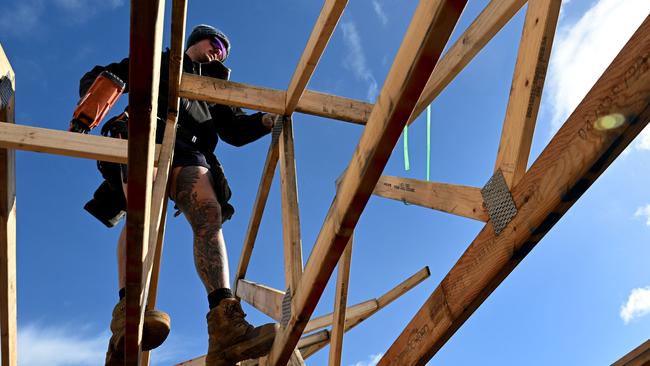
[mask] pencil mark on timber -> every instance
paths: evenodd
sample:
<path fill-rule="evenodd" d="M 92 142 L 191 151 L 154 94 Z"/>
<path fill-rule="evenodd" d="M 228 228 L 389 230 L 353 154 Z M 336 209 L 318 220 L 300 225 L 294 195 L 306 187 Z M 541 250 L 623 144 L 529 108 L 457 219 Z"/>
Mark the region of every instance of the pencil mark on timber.
<path fill-rule="evenodd" d="M 402 351 L 391 360 L 391 365 L 401 365 L 407 363 L 401 362 L 404 358 L 408 358 L 408 354 L 412 351 L 418 349 L 420 344 L 428 333 L 430 333 L 430 328 L 428 324 L 425 324 L 423 327 L 415 329 L 411 331 L 406 345 Z"/>
<path fill-rule="evenodd" d="M 629 87 L 629 81 L 635 81 L 640 78 L 641 75 L 647 72 L 650 67 L 648 60 L 650 53 L 646 53 L 645 55 L 638 57 L 634 64 L 629 67 L 625 74 L 624 82 L 627 87 Z"/>
<path fill-rule="evenodd" d="M 538 56 L 538 61 L 536 66 L 530 95 L 528 103 L 526 118 L 531 118 L 534 110 L 534 106 L 536 103 L 542 96 L 543 86 L 548 66 L 547 43 L 548 39 L 545 35 L 541 40 Z M 528 80 L 526 80 L 526 86 L 528 86 Z"/>
<path fill-rule="evenodd" d="M 622 94 L 636 84 L 640 79 L 644 77 L 650 69 L 649 56 L 650 58 L 650 52 L 647 52 L 642 56 L 637 57 L 624 73 L 622 81 L 614 84 L 609 90 L 609 93 L 599 99 L 598 105 L 594 108 L 587 110 L 583 113 L 583 120 L 588 131 L 594 130 L 594 123 L 601 117 L 614 112 L 623 112 L 614 110 L 622 98 L 627 104 L 631 103 L 626 100 L 634 96 Z M 579 133 L 584 133 L 579 137 L 586 138 L 586 132 L 581 129 Z M 630 123 L 630 116 L 626 116 L 626 123 Z"/>
<path fill-rule="evenodd" d="M 416 189 L 411 187 L 409 183 L 405 183 L 393 184 L 384 182 L 383 184 L 385 187 L 390 188 L 396 190 L 400 190 L 410 192 L 416 192 Z"/>

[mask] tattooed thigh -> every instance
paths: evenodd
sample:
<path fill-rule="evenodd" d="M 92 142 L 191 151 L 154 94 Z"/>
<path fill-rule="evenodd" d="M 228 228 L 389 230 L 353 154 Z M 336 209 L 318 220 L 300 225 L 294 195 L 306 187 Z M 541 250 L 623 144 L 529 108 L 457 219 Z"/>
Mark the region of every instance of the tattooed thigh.
<path fill-rule="evenodd" d="M 211 174 L 207 168 L 198 166 L 183 167 L 176 175 L 173 180 L 173 190 L 176 204 L 185 215 L 195 231 L 201 231 L 209 229 L 205 226 L 215 226 L 221 227 L 221 210 L 214 191 L 213 187 Z"/>

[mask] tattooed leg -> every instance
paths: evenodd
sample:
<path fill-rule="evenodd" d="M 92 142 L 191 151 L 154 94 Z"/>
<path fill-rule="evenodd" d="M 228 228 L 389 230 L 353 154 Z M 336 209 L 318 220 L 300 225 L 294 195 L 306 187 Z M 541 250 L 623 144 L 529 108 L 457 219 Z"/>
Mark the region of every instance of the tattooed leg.
<path fill-rule="evenodd" d="M 221 214 L 221 209 L 213 189 L 211 176 L 207 168 L 197 166 L 175 167 L 172 176 L 172 194 L 178 207 L 184 214 L 191 226 L 194 234 L 194 257 L 196 269 L 208 293 L 220 288 L 230 288 L 228 261 L 224 237 L 221 228 L 222 221 Z"/>

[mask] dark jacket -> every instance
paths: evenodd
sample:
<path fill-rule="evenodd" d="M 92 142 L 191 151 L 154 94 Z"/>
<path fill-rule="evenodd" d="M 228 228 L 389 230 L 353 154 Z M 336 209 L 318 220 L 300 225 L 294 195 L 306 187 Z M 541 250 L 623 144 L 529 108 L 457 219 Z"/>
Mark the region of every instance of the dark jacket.
<path fill-rule="evenodd" d="M 213 152 L 220 138 L 226 142 L 235 146 L 241 146 L 254 141 L 271 132 L 262 122 L 263 113 L 248 115 L 240 108 L 181 98 L 179 109 L 177 140 L 193 146 L 203 154 L 210 165 L 216 194 L 222 209 L 222 220 L 228 220 L 235 211 L 229 203 L 231 192 L 220 165 Z M 99 162 L 98 166 L 105 180 L 95 193 L 93 199 L 85 205 L 85 209 L 108 227 L 112 227 L 118 223 L 125 214 L 126 204 L 121 185 L 120 167 L 112 163 Z M 169 49 L 162 54 L 161 61 L 159 94 L 157 115 L 159 119 L 156 141 L 161 143 L 162 131 L 167 115 L 169 76 Z M 79 89 L 80 97 L 84 96 L 98 75 L 105 70 L 114 74 L 127 83 L 125 93 L 128 92 L 129 59 L 125 57 L 122 61 L 104 66 L 96 66 L 82 77 Z M 193 62 L 188 56 L 184 54 L 183 71 L 189 73 L 200 75 L 201 71 L 214 70 L 215 68 Z M 222 69 L 229 71 L 224 65 L 218 64 Z M 120 133 L 123 137 L 126 131 Z"/>
<path fill-rule="evenodd" d="M 213 151 L 217 144 L 219 137 L 229 144 L 236 146 L 241 146 L 256 140 L 270 132 L 268 128 L 262 124 L 263 113 L 248 115 L 240 108 L 181 98 L 180 103 L 178 122 L 179 126 L 197 137 L 200 142 L 201 151 L 205 153 Z M 125 57 L 122 61 L 104 66 L 96 66 L 82 77 L 79 88 L 80 98 L 84 95 L 99 74 L 105 70 L 114 74 L 127 83 L 125 93 L 128 92 L 129 59 Z M 161 59 L 160 82 L 158 104 L 158 117 L 164 121 L 167 117 L 169 70 L 169 50 L 163 52 Z M 200 75 L 201 65 L 192 61 L 188 56 L 184 54 L 183 72 Z"/>

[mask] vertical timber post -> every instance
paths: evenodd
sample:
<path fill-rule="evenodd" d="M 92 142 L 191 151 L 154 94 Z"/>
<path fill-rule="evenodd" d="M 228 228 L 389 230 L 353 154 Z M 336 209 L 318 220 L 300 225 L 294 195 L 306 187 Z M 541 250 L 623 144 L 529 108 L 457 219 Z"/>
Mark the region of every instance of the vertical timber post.
<path fill-rule="evenodd" d="M 16 296 L 16 196 L 15 165 L 15 149 L 0 149 L 0 297 L 0 312 L 1 352 L 2 366 L 17 366 L 17 319 Z M 0 45 L 0 95 L 1 99 L 0 106 L 0 121 L 14 123 L 15 113 L 15 75 L 4 52 Z"/>

